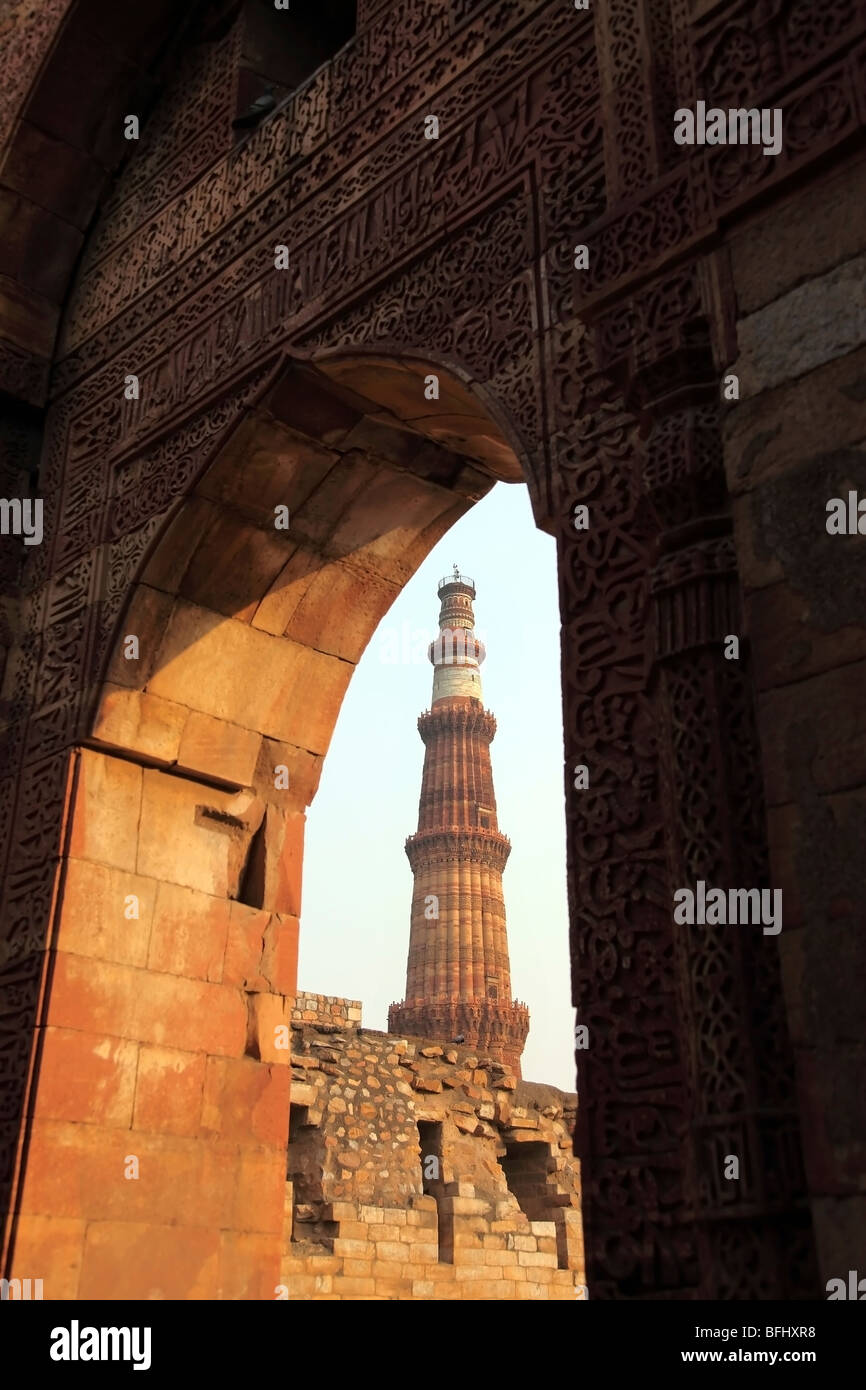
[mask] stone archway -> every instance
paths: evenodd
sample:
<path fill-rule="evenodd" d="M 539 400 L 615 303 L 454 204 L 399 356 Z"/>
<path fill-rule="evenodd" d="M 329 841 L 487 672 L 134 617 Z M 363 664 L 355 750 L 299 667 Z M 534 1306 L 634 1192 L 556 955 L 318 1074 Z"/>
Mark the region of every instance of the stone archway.
<path fill-rule="evenodd" d="M 272 1297 L 279 1280 L 289 1108 L 289 1053 L 278 1041 L 295 991 L 304 825 L 347 683 L 379 620 L 435 542 L 495 481 L 521 478 L 517 456 L 474 395 L 439 363 L 340 356 L 318 367 L 283 362 L 219 447 L 142 559 L 111 637 L 90 727 L 69 761 L 63 849 L 57 866 L 49 974 L 44 984 L 13 1233 L 15 1268 L 40 1267 L 50 1297 Z M 425 383 L 433 373 L 446 408 L 426 431 Z M 64 1200 L 59 1210 L 51 1174 L 63 1173 Z"/>
<path fill-rule="evenodd" d="M 4 685 L 0 843 L 4 866 L 0 1129 L 7 1152 L 15 1148 L 55 893 L 71 751 L 91 735 L 96 697 L 118 617 L 171 508 L 191 491 L 204 465 L 272 384 L 281 353 L 313 359 L 329 349 L 425 353 L 466 367 L 507 413 L 539 522 L 559 538 L 574 998 L 594 1028 L 595 1046 L 580 1062 L 588 1267 L 595 1297 L 764 1296 L 817 1288 L 800 1166 L 800 1127 L 808 1141 L 809 1187 L 827 1277 L 859 1259 L 853 1212 L 862 1216 L 863 1121 L 853 1121 L 859 1062 L 852 1003 L 824 963 L 829 930 L 855 975 L 861 939 L 836 921 L 856 914 L 858 795 L 829 730 L 857 728 L 850 687 L 864 648 L 852 598 L 843 641 L 825 591 L 857 595 L 856 552 L 844 542 L 827 556 L 799 524 L 862 467 L 858 330 L 847 322 L 852 260 L 866 243 L 840 192 L 864 175 L 851 150 L 862 135 L 862 13 L 846 0 L 828 0 L 819 25 L 802 25 L 802 5 L 754 6 L 635 0 L 578 11 L 555 0 L 425 0 L 425 7 L 385 0 L 359 3 L 357 37 L 238 145 L 231 127 L 238 53 L 234 3 L 218 7 L 223 22 L 188 44 L 170 5 L 148 0 L 123 25 L 100 0 L 57 0 L 9 9 L 11 71 L 1 104 L 3 202 L 14 230 L 0 285 L 0 383 L 17 410 L 0 424 L 0 457 L 10 493 L 38 476 L 47 539 L 21 576 L 5 551 L 2 645 L 10 650 Z M 784 887 L 793 929 L 780 943 L 798 1065 L 796 1100 L 776 945 L 755 960 L 729 944 L 672 931 L 671 884 L 709 871 L 731 885 L 767 876 L 763 781 L 771 798 L 772 879 Z M 671 141 L 671 106 L 705 99 L 783 109 L 790 138 L 777 160 L 748 147 L 682 148 Z M 182 71 L 160 94 L 141 145 L 109 192 L 122 114 L 180 47 Z M 781 747 L 778 712 L 795 713 L 806 677 L 819 683 L 821 713 L 794 742 L 817 750 L 805 763 Z M 745 660 L 729 680 L 716 662 L 719 629 L 743 621 Z M 734 1148 L 749 1158 L 750 1184 L 721 1185 L 718 1156 Z M 741 354 L 744 400 L 720 408 L 720 381 Z M 808 862 L 813 838 L 846 886 L 841 897 Z M 579 544 L 571 520 L 576 504 L 593 509 L 593 528 Z M 592 763 L 593 795 L 573 787 L 573 766 Z M 806 353 L 797 350 L 804 313 L 821 327 Z M 123 682 L 108 716 L 123 747 Z M 274 274 L 274 245 L 291 245 L 290 272 Z M 423 118 L 438 112 L 442 137 L 424 142 Z M 123 400 L 128 371 L 140 376 L 139 401 Z"/>

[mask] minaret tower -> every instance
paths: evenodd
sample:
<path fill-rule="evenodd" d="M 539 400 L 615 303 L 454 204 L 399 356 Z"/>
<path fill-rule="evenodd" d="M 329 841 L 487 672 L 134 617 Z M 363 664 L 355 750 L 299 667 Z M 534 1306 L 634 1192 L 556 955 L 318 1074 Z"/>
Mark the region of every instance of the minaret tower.
<path fill-rule="evenodd" d="M 434 669 L 431 709 L 419 717 L 418 728 L 426 749 L 417 830 L 405 843 L 414 879 L 405 1001 L 389 1009 L 389 1031 L 450 1041 L 462 1037 L 468 1045 L 512 1067 L 517 1075 L 530 1021 L 526 1005 L 512 1000 L 502 877 L 511 842 L 498 829 L 489 747 L 496 730 L 495 717 L 483 708 L 480 671 L 486 648 L 474 635 L 474 583 L 455 569 L 439 583 L 440 633 L 427 652 Z"/>

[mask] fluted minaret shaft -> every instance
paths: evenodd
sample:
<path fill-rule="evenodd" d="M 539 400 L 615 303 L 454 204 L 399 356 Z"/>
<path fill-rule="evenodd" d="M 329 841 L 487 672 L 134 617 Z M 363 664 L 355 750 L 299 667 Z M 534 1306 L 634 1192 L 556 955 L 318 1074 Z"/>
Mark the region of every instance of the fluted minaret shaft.
<path fill-rule="evenodd" d="M 434 669 L 432 708 L 420 717 L 417 726 L 426 747 L 417 832 L 405 842 L 414 877 L 405 1001 L 389 1010 L 389 1031 L 448 1040 L 462 1036 L 466 1043 L 520 1071 L 519 1060 L 529 1028 L 526 1006 L 512 1000 L 502 876 L 511 845 L 499 830 L 490 756 L 497 721 L 482 705 L 480 669 L 486 651 L 474 633 L 474 585 L 456 572 L 440 583 L 440 633 L 428 650 Z"/>

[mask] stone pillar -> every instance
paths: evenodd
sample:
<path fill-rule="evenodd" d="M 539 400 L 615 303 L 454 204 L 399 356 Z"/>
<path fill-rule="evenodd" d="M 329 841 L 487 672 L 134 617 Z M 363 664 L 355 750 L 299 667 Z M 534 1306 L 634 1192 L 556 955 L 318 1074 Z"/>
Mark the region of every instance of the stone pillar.
<path fill-rule="evenodd" d="M 765 813 L 747 643 L 744 635 L 734 547 L 723 484 L 719 407 L 713 400 L 700 406 L 681 405 L 653 426 L 647 441 L 646 487 L 662 525 L 659 557 L 651 577 L 655 689 L 661 721 L 671 887 L 769 887 Z M 688 1051 L 693 1108 L 689 1118 L 688 1168 L 701 1263 L 700 1297 L 795 1297 L 814 1294 L 790 1047 L 781 999 L 777 941 L 757 924 L 722 925 L 675 925 L 675 948 L 683 1024 L 692 1045 Z M 740 657 L 728 660 L 723 653 L 729 635 L 740 640 Z"/>
<path fill-rule="evenodd" d="M 689 1297 L 697 1282 L 698 1254 L 686 1196 L 683 1144 L 688 1115 L 687 1040 L 683 1033 L 675 979 L 659 759 L 658 713 L 646 688 L 651 649 L 646 613 L 653 528 L 643 496 L 635 427 L 609 385 L 602 384 L 583 335 L 575 335 L 569 379 L 580 384 L 582 413 L 557 445 L 555 463 L 563 520 L 558 544 L 562 625 L 567 859 L 572 947 L 573 992 L 578 1024 L 587 1030 L 576 1050 L 579 1103 L 575 1146 L 582 1163 L 587 1279 L 592 1298 Z M 588 507 L 588 528 L 578 532 L 573 523 L 575 506 Z"/>
<path fill-rule="evenodd" d="M 647 289 L 610 317 L 633 328 L 627 363 L 618 357 L 627 402 L 641 419 L 644 439 L 643 486 L 659 528 L 649 589 L 652 644 L 649 687 L 659 718 L 664 820 L 671 893 L 680 888 L 763 889 L 770 886 L 763 791 L 748 648 L 744 632 L 728 495 L 725 487 L 720 416 L 725 407 L 712 334 L 725 353 L 724 327 L 712 321 L 712 305 L 719 301 L 717 267 L 708 261 Z M 673 949 L 690 1103 L 685 1141 L 686 1209 L 694 1225 L 699 1263 L 696 1297 L 790 1298 L 814 1295 L 816 1288 L 809 1215 L 806 1208 L 790 1043 L 782 1005 L 778 942 L 762 923 L 680 924 L 673 920 Z M 603 353 L 618 339 L 609 319 L 599 330 Z"/>

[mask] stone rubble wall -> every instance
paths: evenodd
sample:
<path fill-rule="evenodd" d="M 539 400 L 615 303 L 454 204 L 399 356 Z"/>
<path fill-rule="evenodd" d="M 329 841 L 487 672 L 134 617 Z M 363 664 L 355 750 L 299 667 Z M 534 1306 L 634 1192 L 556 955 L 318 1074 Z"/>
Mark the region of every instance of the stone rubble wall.
<path fill-rule="evenodd" d="M 571 1152 L 577 1097 L 550 1087 L 520 1081 L 502 1065 L 460 1048 L 348 1026 L 336 1031 L 330 1019 L 325 1024 L 292 1022 L 292 1123 L 285 1211 L 285 1243 L 281 1277 L 291 1299 L 573 1299 L 583 1296 L 584 1276 L 579 1164 Z M 438 1157 L 438 1177 L 424 1183 L 423 1157 Z M 518 1186 L 523 1207 L 508 1186 L 502 1158 Z M 435 1134 L 436 1153 L 424 1153 Z"/>
<path fill-rule="evenodd" d="M 361 1001 L 316 994 L 298 993 L 292 1001 L 291 1018 L 292 1023 L 301 1023 L 332 1024 L 339 1028 L 360 1025 L 362 1017 L 362 1008 Z"/>

